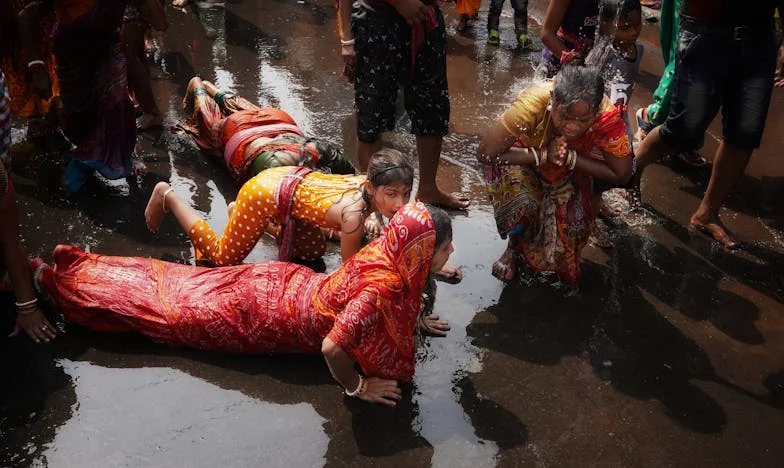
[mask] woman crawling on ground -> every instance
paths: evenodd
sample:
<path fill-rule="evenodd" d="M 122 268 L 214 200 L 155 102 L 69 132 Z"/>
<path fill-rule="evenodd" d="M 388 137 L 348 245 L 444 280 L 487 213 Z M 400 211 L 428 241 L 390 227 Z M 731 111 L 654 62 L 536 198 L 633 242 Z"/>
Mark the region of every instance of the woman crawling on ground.
<path fill-rule="evenodd" d="M 101 332 L 139 332 L 167 345 L 246 354 L 289 353 L 322 353 L 333 375 L 349 396 L 393 406 L 402 397 L 398 382 L 411 380 L 414 372 L 415 330 L 417 323 L 427 329 L 448 330 L 448 325 L 434 317 L 418 322 L 422 293 L 430 271 L 439 271 L 453 251 L 451 221 L 443 211 L 418 203 L 406 205 L 398 211 L 381 237 L 364 248 L 330 275 L 316 273 L 304 266 L 276 261 L 223 268 L 205 268 L 175 264 L 147 258 L 112 257 L 86 253 L 74 247 L 58 246 L 55 250 L 55 267 L 42 266 L 37 280 L 61 308 L 66 319 Z"/>
<path fill-rule="evenodd" d="M 220 91 L 211 83 L 194 76 L 189 83 L 182 106 L 192 114 L 185 123 L 180 124 L 178 128 L 190 135 L 193 140 L 204 152 L 223 159 L 233 178 L 239 182 L 244 182 L 265 169 L 283 166 L 304 166 L 314 170 L 336 174 L 355 174 L 354 167 L 343 155 L 339 147 L 325 140 L 305 136 L 291 116 L 281 109 L 267 107 L 261 108 L 230 91 Z"/>
<path fill-rule="evenodd" d="M 186 205 L 167 183 L 161 182 L 155 187 L 145 211 L 147 225 L 153 232 L 157 230 L 165 214 L 171 211 L 188 234 L 194 246 L 204 257 L 217 266 L 236 265 L 243 261 L 254 247 L 271 221 L 281 227 L 279 260 L 287 261 L 292 258 L 308 261 L 316 260 L 324 256 L 326 245 L 322 229 L 339 231 L 342 257 L 344 262 L 361 248 L 366 217 L 376 211 L 391 219 L 400 207 L 409 202 L 415 171 L 402 154 L 392 149 L 383 149 L 372 156 L 367 176 L 326 174 L 303 167 L 276 167 L 262 171 L 243 185 L 230 211 L 229 222 L 222 237 L 218 236 L 190 207 Z"/>

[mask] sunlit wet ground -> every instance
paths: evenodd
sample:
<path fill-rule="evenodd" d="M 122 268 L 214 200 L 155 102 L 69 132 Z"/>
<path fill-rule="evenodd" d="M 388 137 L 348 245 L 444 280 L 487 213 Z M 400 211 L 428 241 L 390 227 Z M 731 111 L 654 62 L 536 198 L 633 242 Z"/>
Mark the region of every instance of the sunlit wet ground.
<path fill-rule="evenodd" d="M 453 6 L 447 3 L 452 132 L 446 139 L 439 179 L 445 189 L 463 191 L 473 198 L 469 216 L 455 215 L 455 262 L 464 268 L 462 285 L 438 284 L 435 312 L 453 324 L 448 338 L 424 340 L 419 352 L 416 378 L 394 411 L 345 399 L 319 356 L 236 357 L 165 348 L 137 336 L 97 334 L 69 325 L 52 345 L 36 346 L 24 338 L 0 341 L 3 377 L 0 417 L 0 465 L 7 466 L 395 466 L 780 466 L 784 457 L 784 245 L 782 192 L 784 165 L 780 157 L 782 93 L 775 92 L 765 141 L 724 215 L 729 226 L 750 242 L 742 253 L 728 253 L 684 228 L 704 189 L 707 172 L 687 171 L 675 163 L 652 167 L 644 184 L 645 212 L 634 214 L 612 232 L 614 250 L 585 249 L 583 281 L 575 294 L 536 280 L 505 286 L 490 276 L 490 266 L 502 250 L 473 157 L 482 131 L 529 81 L 537 56 L 515 52 L 510 10 L 504 11 L 501 48 L 485 47 L 484 8 L 474 37 L 455 36 Z M 154 183 L 165 179 L 219 231 L 227 223 L 226 205 L 238 191 L 221 162 L 199 152 L 188 140 L 167 130 L 183 118 L 180 104 L 188 78 L 196 74 L 263 104 L 283 107 L 310 134 L 329 137 L 353 150 L 352 92 L 342 78 L 331 0 L 314 2 L 266 1 L 168 11 L 170 23 L 154 85 L 168 128 L 141 135 L 138 150 L 151 170 L 145 179 L 107 189 L 96 183 L 80 196 L 68 196 L 62 188 L 60 159 L 28 144 L 16 145 L 15 182 L 20 198 L 24 239 L 32 254 L 49 259 L 56 243 L 73 243 L 96 252 L 193 262 L 189 242 L 170 218 L 154 236 L 144 228 L 142 211 Z M 642 40 L 649 46 L 632 109 L 649 100 L 662 64 L 655 46 L 656 27 L 647 26 Z M 389 135 L 386 142 L 414 156 L 414 139 L 402 131 Z M 275 259 L 272 239 L 264 239 L 249 260 Z M 706 146 L 705 156 L 713 155 L 720 127 L 713 125 Z M 542 16 L 543 2 L 531 2 L 532 32 Z M 340 262 L 333 247 L 326 263 L 331 270 Z"/>

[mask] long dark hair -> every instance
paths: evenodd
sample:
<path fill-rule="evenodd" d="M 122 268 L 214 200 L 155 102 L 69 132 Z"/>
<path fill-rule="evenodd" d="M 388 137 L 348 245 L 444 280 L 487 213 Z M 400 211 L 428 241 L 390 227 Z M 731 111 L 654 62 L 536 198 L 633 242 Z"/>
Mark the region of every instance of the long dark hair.
<path fill-rule="evenodd" d="M 397 183 L 402 183 L 409 187 L 413 185 L 414 175 L 414 169 L 403 154 L 396 150 L 389 148 L 383 148 L 372 155 L 368 165 L 367 178 L 371 185 L 375 187 Z"/>

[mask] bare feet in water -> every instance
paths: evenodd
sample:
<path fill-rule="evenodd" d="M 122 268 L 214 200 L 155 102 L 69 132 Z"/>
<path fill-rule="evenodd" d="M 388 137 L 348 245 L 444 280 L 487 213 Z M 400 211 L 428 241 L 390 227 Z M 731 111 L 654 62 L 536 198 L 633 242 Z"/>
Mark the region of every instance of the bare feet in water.
<path fill-rule="evenodd" d="M 727 249 L 734 250 L 740 248 L 740 243 L 734 239 L 732 235 L 718 217 L 714 218 L 709 216 L 703 217 L 695 213 L 691 218 L 690 222 L 690 226 L 694 229 L 712 238 Z"/>
<path fill-rule="evenodd" d="M 509 282 L 517 275 L 517 256 L 514 250 L 507 248 L 500 258 L 492 265 L 492 275 L 504 282 Z"/>
<path fill-rule="evenodd" d="M 171 188 L 169 184 L 165 182 L 159 182 L 155 187 L 151 195 L 144 213 L 147 227 L 152 232 L 157 232 L 164 217 L 167 212 L 164 205 L 166 191 Z"/>
<path fill-rule="evenodd" d="M 460 194 L 453 193 L 449 194 L 443 192 L 439 189 L 424 191 L 420 188 L 417 198 L 421 202 L 432 205 L 451 210 L 467 210 L 470 204 L 469 198 Z"/>

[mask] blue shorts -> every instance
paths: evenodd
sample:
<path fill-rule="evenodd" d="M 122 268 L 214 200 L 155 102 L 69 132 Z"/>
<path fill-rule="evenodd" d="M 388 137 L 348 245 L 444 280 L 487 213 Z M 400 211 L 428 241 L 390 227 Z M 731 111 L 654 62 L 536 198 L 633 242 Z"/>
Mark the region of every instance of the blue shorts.
<path fill-rule="evenodd" d="M 758 32 L 752 36 L 736 40 L 732 35 L 700 34 L 685 30 L 680 33 L 673 86 L 672 104 L 666 120 L 660 129 L 660 134 L 665 143 L 681 151 L 697 151 L 703 144 L 706 130 L 721 108 L 724 141 L 737 146 L 750 149 L 759 147 L 764 129 L 771 96 L 776 65 L 777 45 L 774 30 L 770 27 L 770 31 Z"/>

